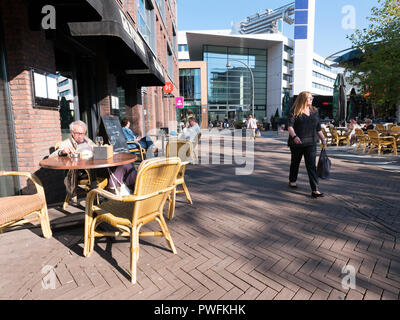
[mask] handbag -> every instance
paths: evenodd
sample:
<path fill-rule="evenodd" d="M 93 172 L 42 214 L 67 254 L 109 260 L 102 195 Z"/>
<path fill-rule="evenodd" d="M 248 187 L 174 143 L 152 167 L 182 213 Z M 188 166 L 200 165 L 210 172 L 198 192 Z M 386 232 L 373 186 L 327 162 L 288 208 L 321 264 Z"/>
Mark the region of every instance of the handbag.
<path fill-rule="evenodd" d="M 317 172 L 318 176 L 322 179 L 326 179 L 329 178 L 330 174 L 331 165 L 331 161 L 328 157 L 325 149 L 324 147 L 321 151 L 317 167 Z"/>
<path fill-rule="evenodd" d="M 120 196 L 132 195 L 132 192 L 128 186 L 124 183 L 119 180 L 111 171 L 112 170 L 108 169 L 111 179 L 110 179 L 114 188 L 116 194 Z M 114 179 L 118 182 L 119 186 L 120 187 L 116 187 L 114 180 Z"/>

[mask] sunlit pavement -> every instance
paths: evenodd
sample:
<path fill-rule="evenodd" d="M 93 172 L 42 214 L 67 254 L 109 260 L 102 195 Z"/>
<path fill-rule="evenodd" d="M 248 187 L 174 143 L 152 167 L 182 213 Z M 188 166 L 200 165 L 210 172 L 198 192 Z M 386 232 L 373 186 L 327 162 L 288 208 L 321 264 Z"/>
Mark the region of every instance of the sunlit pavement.
<path fill-rule="evenodd" d="M 254 169 L 251 175 L 234 175 L 239 166 L 234 158 L 231 163 L 192 165 L 188 167 L 186 180 L 194 203 L 189 205 L 182 194 L 178 196 L 175 218 L 167 223 L 177 249 L 176 256 L 170 252 L 164 239 L 147 237 L 140 241 L 140 258 L 138 262 L 138 282 L 134 285 L 129 282 L 129 241 L 121 237 L 114 240 L 98 239 L 92 257 L 83 257 L 83 206 L 69 206 L 66 210 L 77 213 L 72 216 L 56 207 L 49 209 L 54 238 L 47 240 L 42 237 L 40 228 L 29 226 L 12 230 L 0 235 L 0 298 L 11 299 L 268 299 L 399 299 L 400 285 L 400 249 L 397 243 L 400 233 L 400 180 L 397 172 L 380 168 L 381 163 L 369 164 L 375 156 L 363 156 L 361 161 L 358 155 L 344 149 L 328 147 L 332 162 L 332 174 L 330 180 L 320 180 L 320 190 L 327 195 L 323 198 L 312 200 L 304 163 L 301 164 L 297 190 L 288 189 L 289 152 L 285 137 L 278 137 L 274 136 L 263 137 L 256 140 L 254 152 Z M 57 277 L 54 286 L 49 286 L 49 266 Z M 394 157 L 385 155 L 378 162 L 391 162 Z"/>

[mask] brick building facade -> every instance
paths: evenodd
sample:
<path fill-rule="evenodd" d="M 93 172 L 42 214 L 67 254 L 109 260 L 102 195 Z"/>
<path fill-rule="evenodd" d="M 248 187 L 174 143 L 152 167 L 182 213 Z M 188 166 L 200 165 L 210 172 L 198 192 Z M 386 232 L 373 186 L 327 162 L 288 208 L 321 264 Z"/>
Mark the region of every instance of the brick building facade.
<path fill-rule="evenodd" d="M 91 139 L 96 135 L 102 115 L 126 116 L 131 120 L 133 132 L 143 137 L 149 130 L 164 127 L 176 128 L 175 96 L 179 95 L 179 76 L 176 39 L 176 0 L 52 0 L 46 1 L 0 0 L 2 76 L 0 90 L 0 119 L 2 148 L 0 170 L 14 170 L 36 172 L 46 182 L 53 173 L 42 173 L 38 163 L 49 154 L 51 148 L 68 133 L 68 124 L 74 120 L 84 120 L 88 125 L 88 134 Z M 37 85 L 33 80 L 35 72 L 57 77 L 61 75 L 71 81 L 71 107 L 64 110 L 35 100 Z M 3 178 L 0 182 L 0 194 L 5 195 L 25 186 Z M 172 82 L 175 87 L 172 96 L 166 97 L 161 90 L 166 81 Z M 44 23 L 51 23 L 52 13 L 43 8 L 49 4 L 55 12 L 55 28 L 48 28 Z"/>

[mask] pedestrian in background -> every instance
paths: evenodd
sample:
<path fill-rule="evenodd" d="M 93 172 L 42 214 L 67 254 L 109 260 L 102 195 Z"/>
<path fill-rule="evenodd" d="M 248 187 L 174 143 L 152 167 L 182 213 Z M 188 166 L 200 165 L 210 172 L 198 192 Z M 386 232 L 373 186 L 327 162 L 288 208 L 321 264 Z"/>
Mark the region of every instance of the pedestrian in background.
<path fill-rule="evenodd" d="M 326 141 L 322 132 L 318 110 L 312 106 L 313 97 L 311 93 L 307 91 L 303 91 L 298 96 L 289 114 L 288 123 L 288 130 L 289 134 L 288 145 L 291 151 L 291 159 L 289 179 L 289 185 L 292 189 L 297 187 L 296 183 L 300 163 L 304 154 L 305 163 L 312 191 L 311 196 L 314 198 L 322 197 L 325 195 L 318 190 L 318 175 L 316 169 L 316 148 L 319 136 L 324 148 L 326 147 Z"/>
<path fill-rule="evenodd" d="M 246 126 L 247 124 L 247 129 L 251 130 L 251 138 L 253 138 L 255 140 L 256 135 L 257 123 L 256 119 L 252 117 L 254 116 L 250 114 L 247 121 Z"/>

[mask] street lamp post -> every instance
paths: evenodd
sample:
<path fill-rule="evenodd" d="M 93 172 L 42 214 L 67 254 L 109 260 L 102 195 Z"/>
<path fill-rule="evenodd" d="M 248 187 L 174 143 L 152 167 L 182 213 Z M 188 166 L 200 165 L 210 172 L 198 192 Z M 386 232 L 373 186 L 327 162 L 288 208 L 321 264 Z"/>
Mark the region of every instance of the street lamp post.
<path fill-rule="evenodd" d="M 252 113 L 253 117 L 255 117 L 254 110 L 254 78 L 253 73 L 251 69 L 248 64 L 247 64 L 242 61 L 235 59 L 229 59 L 235 61 L 236 61 L 244 65 L 249 71 L 251 76 L 252 82 Z M 226 66 L 227 68 L 231 67 L 231 66 L 228 59 Z"/>

